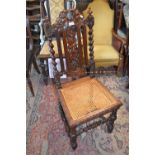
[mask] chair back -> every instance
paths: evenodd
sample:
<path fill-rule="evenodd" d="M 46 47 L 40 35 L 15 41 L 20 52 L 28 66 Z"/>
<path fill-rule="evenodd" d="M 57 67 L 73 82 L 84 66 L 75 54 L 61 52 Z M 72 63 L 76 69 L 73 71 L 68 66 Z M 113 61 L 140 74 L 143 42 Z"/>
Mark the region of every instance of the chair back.
<path fill-rule="evenodd" d="M 65 74 L 64 73 L 73 78 L 82 77 L 86 75 L 86 68 L 91 65 L 90 64 L 94 64 L 93 59 L 93 37 L 92 33 L 93 19 L 92 22 L 91 22 L 87 20 L 82 16 L 81 15 L 78 10 L 64 10 L 59 14 L 59 18 L 57 19 L 56 23 L 51 26 L 48 21 L 50 20 L 46 19 L 44 23 L 45 34 L 48 39 L 49 43 L 49 47 L 53 62 L 53 65 L 56 70 L 55 54 L 55 50 L 59 51 L 58 52 L 58 56 L 60 60 L 61 70 L 59 73 L 59 75 Z M 87 40 L 87 35 L 86 26 L 89 26 L 91 30 L 89 34 L 90 41 L 89 46 L 90 44 L 90 58 L 92 61 L 89 63 L 88 61 Z M 52 42 L 53 38 L 52 39 L 53 33 L 56 38 L 57 43 L 57 47 L 53 47 L 53 46 Z M 65 67 L 63 57 L 64 58 L 66 59 L 66 70 Z M 93 17 L 90 13 L 89 18 Z"/>

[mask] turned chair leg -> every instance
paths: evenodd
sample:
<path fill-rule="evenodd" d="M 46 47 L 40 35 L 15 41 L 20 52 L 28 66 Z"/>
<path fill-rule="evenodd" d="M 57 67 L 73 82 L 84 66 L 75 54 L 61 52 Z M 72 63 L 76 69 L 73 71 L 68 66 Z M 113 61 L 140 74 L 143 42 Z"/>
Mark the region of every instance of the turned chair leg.
<path fill-rule="evenodd" d="M 70 131 L 70 141 L 72 149 L 75 150 L 77 147 L 77 139 L 76 141 L 77 137 L 76 132 L 76 128 L 71 128 Z"/>
<path fill-rule="evenodd" d="M 76 131 L 76 127 L 74 128 L 70 128 L 68 124 L 63 110 L 61 104 L 59 100 L 59 108 L 61 116 L 65 126 L 66 131 L 70 139 L 71 146 L 74 151 L 77 147 L 77 143 L 76 138 L 77 140 Z"/>
<path fill-rule="evenodd" d="M 65 115 L 61 105 L 60 100 L 59 102 L 58 106 L 59 104 L 59 109 L 61 116 L 62 120 L 63 120 L 66 131 L 67 135 L 69 136 L 70 131 L 69 128 Z"/>
<path fill-rule="evenodd" d="M 27 75 L 26 79 L 27 78 L 28 85 L 32 94 L 32 96 L 35 96 L 32 84 L 31 80 L 28 73 L 27 73 L 26 77 Z"/>
<path fill-rule="evenodd" d="M 34 57 L 33 62 L 34 67 L 38 74 L 40 74 L 40 70 L 39 69 L 35 58 Z"/>
<path fill-rule="evenodd" d="M 117 109 L 113 110 L 110 116 L 108 121 L 106 122 L 107 128 L 108 133 L 112 133 L 114 126 L 114 122 L 117 118 Z"/>

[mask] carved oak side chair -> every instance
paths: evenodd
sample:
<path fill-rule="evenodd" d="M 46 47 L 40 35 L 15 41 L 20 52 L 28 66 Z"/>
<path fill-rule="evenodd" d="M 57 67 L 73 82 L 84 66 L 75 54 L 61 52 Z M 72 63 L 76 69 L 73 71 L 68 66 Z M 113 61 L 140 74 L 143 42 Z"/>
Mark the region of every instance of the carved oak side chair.
<path fill-rule="evenodd" d="M 90 129 L 94 128 L 103 123 L 106 123 L 108 133 L 111 133 L 113 129 L 114 123 L 117 117 L 117 111 L 122 104 L 119 100 L 115 98 L 111 92 L 97 80 L 94 77 L 95 65 L 94 61 L 93 38 L 93 32 L 94 18 L 92 14 L 91 10 L 89 10 L 89 15 L 85 20 L 80 14 L 77 10 L 65 10 L 60 13 L 58 20 L 55 25 L 51 26 L 47 18 L 44 22 L 45 33 L 48 39 L 49 48 L 53 62 L 54 68 L 54 76 L 56 85 L 58 89 L 60 113 L 65 124 L 66 130 L 70 139 L 72 149 L 76 149 L 77 145 L 76 139 L 78 135 Z M 59 55 L 61 66 L 61 71 L 58 72 L 56 67 L 55 56 L 55 52 L 54 48 L 52 41 L 52 34 L 55 33 L 57 40 L 57 50 Z M 67 82 L 61 85 L 60 77 L 64 72 L 67 76 L 72 77 L 73 81 Z M 88 63 L 87 44 L 87 33 L 86 29 L 87 25 L 89 29 L 88 36 L 89 34 L 89 56 L 90 58 Z M 64 66 L 62 52 L 62 44 L 63 44 L 65 57 L 66 59 L 67 68 L 65 71 Z M 63 43 L 61 41 L 60 35 L 62 35 Z M 104 116 L 108 113 L 108 117 Z M 83 126 L 85 123 L 86 127 Z"/>

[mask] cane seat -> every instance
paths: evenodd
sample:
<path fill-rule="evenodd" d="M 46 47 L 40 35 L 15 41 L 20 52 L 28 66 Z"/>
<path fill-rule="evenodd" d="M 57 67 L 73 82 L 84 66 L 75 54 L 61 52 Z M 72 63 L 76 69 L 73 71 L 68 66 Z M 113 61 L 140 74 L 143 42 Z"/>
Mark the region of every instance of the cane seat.
<path fill-rule="evenodd" d="M 97 80 L 93 78 L 87 77 L 78 80 L 72 81 L 62 85 L 62 87 L 60 90 L 60 95 L 62 100 L 62 104 L 65 114 L 70 126 L 73 126 L 79 123 L 85 122 L 85 121 L 90 119 L 93 116 L 97 116 L 102 113 L 105 114 L 107 113 L 113 108 L 121 105 L 121 102 L 112 95 L 110 91 Z"/>

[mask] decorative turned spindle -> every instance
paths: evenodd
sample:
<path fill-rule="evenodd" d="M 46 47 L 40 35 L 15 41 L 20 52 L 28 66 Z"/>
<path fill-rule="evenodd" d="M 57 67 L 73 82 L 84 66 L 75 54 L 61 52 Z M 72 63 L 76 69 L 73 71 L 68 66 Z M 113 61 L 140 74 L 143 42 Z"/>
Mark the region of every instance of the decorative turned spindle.
<path fill-rule="evenodd" d="M 58 88 L 61 88 L 60 77 L 59 73 L 57 69 L 57 64 L 55 60 L 56 60 L 55 53 L 54 48 L 53 50 L 54 46 L 52 42 L 52 39 L 49 39 L 48 41 L 49 49 L 52 60 L 53 68 L 53 72 L 55 81 Z"/>
<path fill-rule="evenodd" d="M 89 29 L 88 35 L 89 33 L 89 38 L 88 36 L 89 42 L 89 49 L 90 63 L 90 71 L 93 72 L 94 72 L 95 68 L 94 55 L 94 47 L 93 42 L 94 44 L 93 37 L 93 33 L 94 19 L 94 15 L 93 17 L 92 12 L 90 8 L 88 10 L 87 24 Z M 93 74 L 90 74 L 91 77 L 93 77 Z"/>

